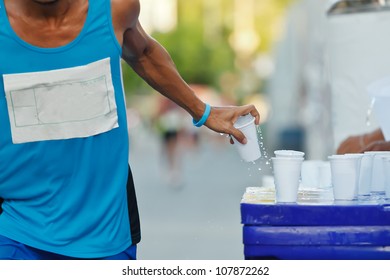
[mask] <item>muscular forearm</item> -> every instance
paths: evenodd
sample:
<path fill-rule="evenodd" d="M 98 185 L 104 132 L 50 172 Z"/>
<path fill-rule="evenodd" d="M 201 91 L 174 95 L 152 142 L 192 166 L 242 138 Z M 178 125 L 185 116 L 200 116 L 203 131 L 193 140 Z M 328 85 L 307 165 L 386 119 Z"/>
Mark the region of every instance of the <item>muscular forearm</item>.
<path fill-rule="evenodd" d="M 197 119 L 204 113 L 204 103 L 195 95 L 193 91 L 181 77 L 177 70 L 175 65 L 168 53 L 162 46 L 152 39 L 150 37 L 150 41 L 145 49 L 140 56 L 134 57 L 129 57 L 126 61 L 134 70 L 141 77 L 153 88 L 176 103 L 190 113 L 193 118 Z"/>
<path fill-rule="evenodd" d="M 204 125 L 214 131 L 221 133 L 230 134 L 242 144 L 246 144 L 246 139 L 243 133 L 232 125 L 239 117 L 250 113 L 255 119 L 255 124 L 259 125 L 260 119 L 260 114 L 253 105 L 221 107 L 213 107 L 211 111 L 205 115 L 205 103 L 200 100 L 193 91 L 181 77 L 169 55 L 164 48 L 144 31 L 138 20 L 139 10 L 139 4 L 138 0 L 127 0 L 128 6 L 125 10 L 118 5 L 113 6 L 113 13 L 117 15 L 114 23 L 115 31 L 118 41 L 122 46 L 122 57 L 134 70 L 141 77 L 156 90 L 176 103 L 187 111 L 195 120 L 199 120 L 203 114 L 206 119 Z M 112 1 L 113 5 L 118 2 Z"/>

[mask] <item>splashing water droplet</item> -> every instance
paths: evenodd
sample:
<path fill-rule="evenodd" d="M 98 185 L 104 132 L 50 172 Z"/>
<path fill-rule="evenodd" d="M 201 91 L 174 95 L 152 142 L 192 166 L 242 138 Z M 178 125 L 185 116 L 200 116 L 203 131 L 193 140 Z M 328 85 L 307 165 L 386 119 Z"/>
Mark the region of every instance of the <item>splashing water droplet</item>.
<path fill-rule="evenodd" d="M 366 124 L 367 126 L 371 126 L 371 117 L 374 105 L 375 105 L 376 100 L 375 96 L 374 98 L 372 98 L 370 106 L 368 110 L 367 111 L 366 120 Z"/>
<path fill-rule="evenodd" d="M 270 172 L 272 170 L 272 166 L 269 161 L 270 161 L 268 153 L 267 153 L 264 141 L 264 139 L 260 126 L 257 126 L 258 139 L 258 143 L 260 147 L 262 156 L 259 163 L 263 165 L 263 164 L 267 166 L 267 168 L 265 169 L 259 168 L 258 171 L 267 171 L 268 168 Z"/>

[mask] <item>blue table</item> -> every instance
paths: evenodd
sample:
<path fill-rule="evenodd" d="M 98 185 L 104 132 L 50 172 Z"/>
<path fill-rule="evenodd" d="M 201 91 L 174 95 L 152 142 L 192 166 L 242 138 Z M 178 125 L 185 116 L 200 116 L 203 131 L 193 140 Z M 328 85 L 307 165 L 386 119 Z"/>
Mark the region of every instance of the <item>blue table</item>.
<path fill-rule="evenodd" d="M 349 205 L 317 204 L 280 204 L 272 203 L 260 204 L 241 203 L 241 215 L 243 227 L 243 238 L 245 259 L 367 259 L 390 259 L 390 204 L 381 204 L 370 202 L 355 202 Z"/>

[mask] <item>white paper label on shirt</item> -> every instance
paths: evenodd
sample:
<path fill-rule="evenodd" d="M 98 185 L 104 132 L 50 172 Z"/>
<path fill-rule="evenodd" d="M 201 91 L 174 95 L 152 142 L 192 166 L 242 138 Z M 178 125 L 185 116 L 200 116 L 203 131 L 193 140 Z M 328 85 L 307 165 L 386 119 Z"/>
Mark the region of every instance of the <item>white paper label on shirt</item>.
<path fill-rule="evenodd" d="M 13 143 L 22 143 L 38 141 L 88 137 L 109 131 L 119 126 L 109 58 L 101 60 L 84 66 L 48 71 L 3 75 Z"/>

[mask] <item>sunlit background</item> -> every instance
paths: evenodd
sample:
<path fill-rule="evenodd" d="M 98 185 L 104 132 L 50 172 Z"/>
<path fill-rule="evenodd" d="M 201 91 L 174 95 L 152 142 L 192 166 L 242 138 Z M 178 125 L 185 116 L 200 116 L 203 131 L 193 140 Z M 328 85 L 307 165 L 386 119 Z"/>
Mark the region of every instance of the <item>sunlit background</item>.
<path fill-rule="evenodd" d="M 134 174 L 139 204 L 143 239 L 139 246 L 139 258 L 144 259 L 243 259 L 242 228 L 240 221 L 240 201 L 246 187 L 263 185 L 265 175 L 272 175 L 270 159 L 275 149 L 292 149 L 304 151 L 306 159 L 324 160 L 334 152 L 335 146 L 332 130 L 335 115 L 331 108 L 331 88 L 327 46 L 333 44 L 331 58 L 337 58 L 339 72 L 333 71 L 341 77 L 345 74 L 348 82 L 353 80 L 350 73 L 364 67 L 353 65 L 347 70 L 348 63 L 343 62 L 346 53 L 350 54 L 350 60 L 356 64 L 361 57 L 357 51 L 350 52 L 346 46 L 370 48 L 369 43 L 380 45 L 382 49 L 388 48 L 390 44 L 377 44 L 375 40 L 388 26 L 369 19 L 376 27 L 361 29 L 362 18 L 342 16 L 338 17 L 326 16 L 332 6 L 338 13 L 349 6 L 370 1 L 299 0 L 141 0 L 141 23 L 146 31 L 163 45 L 170 54 L 185 81 L 190 84 L 200 98 L 214 106 L 254 104 L 262 115 L 258 133 L 263 157 L 255 163 L 245 163 L 241 161 L 234 146 L 230 145 L 227 137 L 210 131 L 206 128 L 195 129 L 188 114 L 168 102 L 136 76 L 128 66 L 124 65 L 124 72 L 131 146 L 130 161 Z M 368 131 L 374 129 L 361 121 L 359 130 L 352 126 L 342 129 L 344 133 Z M 355 38 L 351 44 L 343 44 L 344 37 L 348 39 Z M 340 35 L 339 30 L 348 30 L 348 36 Z M 366 102 L 367 98 L 354 98 Z M 329 40 L 329 33 L 336 36 Z"/>
<path fill-rule="evenodd" d="M 272 48 L 282 35 L 285 16 L 285 9 L 292 0 L 280 0 L 276 1 L 268 0 L 215 0 L 211 1 L 203 0 L 179 1 L 181 0 L 142 0 L 141 5 L 141 22 L 144 28 L 166 48 L 171 55 L 184 79 L 190 84 L 200 85 L 209 89 L 220 98 L 235 104 L 255 103 L 262 113 L 262 123 L 266 122 L 269 114 L 269 105 L 264 94 L 267 81 L 274 71 L 274 60 L 272 56 Z M 139 78 L 126 72 L 126 92 L 130 101 L 150 97 L 151 91 Z M 205 95 L 205 99 L 217 97 Z"/>
<path fill-rule="evenodd" d="M 295 104 L 303 101 L 289 101 L 302 95 L 291 83 L 281 87 L 278 80 L 289 81 L 287 72 L 294 71 L 295 64 L 289 60 L 283 48 L 289 49 L 293 59 L 298 57 L 293 53 L 302 51 L 288 38 L 291 26 L 302 15 L 296 15 L 294 20 L 289 19 L 289 11 L 303 4 L 290 0 L 142 0 L 140 21 L 146 31 L 167 49 L 185 81 L 190 84 L 201 99 L 215 106 L 230 105 L 255 104 L 261 115 L 260 132 L 263 158 L 255 164 L 248 164 L 241 161 L 234 146 L 230 145 L 227 138 L 204 128 L 194 129 L 190 118 L 184 111 L 166 103 L 164 99 L 124 65 L 124 77 L 129 116 L 129 126 L 131 141 L 130 161 L 134 174 L 141 218 L 142 240 L 139 246 L 139 258 L 144 259 L 243 259 L 239 203 L 246 186 L 260 186 L 263 175 L 272 174 L 268 154 L 279 146 L 292 144 L 291 148 L 304 149 L 302 124 L 299 109 L 295 112 L 288 111 L 278 116 L 279 106 L 298 108 Z M 165 143 L 167 130 L 177 131 L 178 141 L 172 144 Z M 282 105 L 277 102 L 274 107 L 274 98 L 281 99 Z"/>
<path fill-rule="evenodd" d="M 187 0 L 142 0 L 140 21 L 145 29 L 167 49 L 185 81 L 194 86 L 199 96 L 205 101 L 215 105 L 235 104 L 239 105 L 253 103 L 261 113 L 261 125 L 263 129 L 267 150 L 272 151 L 279 148 L 294 148 L 306 151 L 309 157 L 315 159 L 325 158 L 333 147 L 331 141 L 326 145 L 316 145 L 317 138 L 324 138 L 322 134 L 314 131 L 320 126 L 325 135 L 329 132 L 328 125 L 330 121 L 326 106 L 329 100 L 322 100 L 318 93 L 326 91 L 323 79 L 325 72 L 323 65 L 324 7 L 328 1 L 261 0 Z M 143 108 L 136 113 L 141 114 L 143 120 L 153 119 L 158 111 L 159 99 L 144 82 L 125 67 L 125 88 L 131 109 Z"/>

